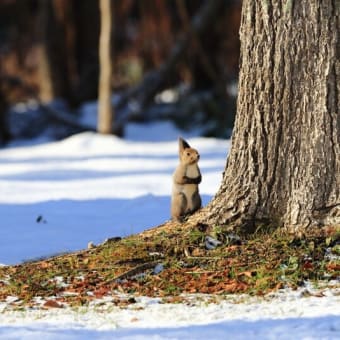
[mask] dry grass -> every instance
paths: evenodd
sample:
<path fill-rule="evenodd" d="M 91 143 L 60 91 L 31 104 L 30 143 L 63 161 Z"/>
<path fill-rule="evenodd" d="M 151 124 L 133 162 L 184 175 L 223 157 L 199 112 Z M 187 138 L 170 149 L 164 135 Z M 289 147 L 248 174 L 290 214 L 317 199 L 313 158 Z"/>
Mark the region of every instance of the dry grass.
<path fill-rule="evenodd" d="M 240 241 L 231 240 L 223 230 L 217 227 L 208 230 L 223 243 L 213 250 L 206 250 L 205 239 L 207 230 L 193 219 L 183 224 L 168 222 L 156 228 L 119 240 L 113 240 L 91 249 L 14 266 L 0 267 L 0 301 L 4 301 L 9 296 L 17 296 L 27 306 L 31 305 L 35 297 L 40 296 L 46 298 L 56 295 L 58 301 L 75 305 L 86 304 L 93 299 L 109 295 L 116 291 L 142 295 L 178 298 L 181 293 L 200 293 L 221 294 L 236 293 L 263 294 L 286 286 L 297 287 L 307 279 L 316 283 L 339 279 L 340 264 L 339 259 L 339 230 L 335 228 L 320 231 L 298 239 L 276 233 L 267 234 L 262 232 L 245 237 Z"/>

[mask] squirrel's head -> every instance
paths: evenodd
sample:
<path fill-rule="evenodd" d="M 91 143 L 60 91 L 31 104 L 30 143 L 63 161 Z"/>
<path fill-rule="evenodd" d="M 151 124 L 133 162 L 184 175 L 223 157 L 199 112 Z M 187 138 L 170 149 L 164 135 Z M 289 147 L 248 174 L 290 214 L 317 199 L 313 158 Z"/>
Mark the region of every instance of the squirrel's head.
<path fill-rule="evenodd" d="M 179 155 L 181 163 L 188 165 L 196 163 L 199 161 L 200 156 L 197 150 L 193 148 L 189 147 L 191 146 L 184 140 L 185 139 L 179 138 Z"/>

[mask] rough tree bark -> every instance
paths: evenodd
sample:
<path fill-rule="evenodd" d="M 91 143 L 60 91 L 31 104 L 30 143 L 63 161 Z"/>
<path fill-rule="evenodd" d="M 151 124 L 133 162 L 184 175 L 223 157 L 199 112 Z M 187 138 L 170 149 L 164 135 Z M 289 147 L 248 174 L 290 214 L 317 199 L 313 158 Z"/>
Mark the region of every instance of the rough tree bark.
<path fill-rule="evenodd" d="M 112 69 L 111 54 L 111 33 L 112 29 L 111 6 L 111 0 L 100 0 L 100 5 L 101 27 L 99 47 L 100 76 L 99 78 L 98 103 L 98 124 L 97 128 L 99 133 L 108 134 L 112 133 L 113 110 L 111 100 L 112 89 L 111 86 Z"/>
<path fill-rule="evenodd" d="M 340 225 L 340 117 L 339 113 L 340 93 L 340 68 L 339 53 L 337 49 L 339 29 L 339 2 L 335 0 L 316 0 L 304 1 L 282 0 L 244 0 L 240 32 L 241 50 L 238 107 L 231 148 L 220 189 L 207 208 L 204 220 L 210 224 L 238 227 L 246 231 L 254 230 L 257 224 L 264 222 L 285 228 L 288 232 L 299 233 L 304 231 L 308 228 L 331 224 Z"/>

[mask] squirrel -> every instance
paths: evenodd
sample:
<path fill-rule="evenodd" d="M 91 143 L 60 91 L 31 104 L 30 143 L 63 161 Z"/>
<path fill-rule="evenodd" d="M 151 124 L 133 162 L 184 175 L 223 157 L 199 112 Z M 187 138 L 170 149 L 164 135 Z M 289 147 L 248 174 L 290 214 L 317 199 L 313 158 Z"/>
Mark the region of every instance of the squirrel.
<path fill-rule="evenodd" d="M 173 220 L 182 221 L 185 216 L 192 213 L 201 208 L 201 198 L 199 194 L 198 184 L 201 182 L 202 178 L 198 164 L 200 156 L 197 150 L 193 148 L 183 139 L 179 137 L 179 156 L 180 162 L 173 175 L 173 185 L 171 203 L 171 216 Z"/>

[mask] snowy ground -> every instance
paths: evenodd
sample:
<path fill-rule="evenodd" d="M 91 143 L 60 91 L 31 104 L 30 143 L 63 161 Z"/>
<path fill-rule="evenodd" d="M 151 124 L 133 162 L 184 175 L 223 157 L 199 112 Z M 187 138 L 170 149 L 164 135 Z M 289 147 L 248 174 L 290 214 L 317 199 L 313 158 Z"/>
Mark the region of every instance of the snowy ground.
<path fill-rule="evenodd" d="M 169 218 L 171 183 L 171 176 L 178 162 L 176 138 L 180 135 L 169 122 L 150 126 L 148 129 L 130 125 L 127 131 L 127 139 L 123 140 L 110 136 L 101 136 L 91 133 L 85 133 L 71 137 L 62 141 L 29 146 L 7 148 L 0 151 L 0 263 L 11 264 L 38 257 L 85 248 L 90 240 L 95 243 L 103 242 L 108 237 L 129 235 L 162 223 Z M 229 142 L 224 140 L 196 138 L 189 138 L 192 145 L 200 150 L 201 156 L 200 164 L 203 175 L 203 182 L 200 188 L 204 203 L 208 202 L 219 186 Z"/>
<path fill-rule="evenodd" d="M 325 297 L 313 297 L 305 298 L 301 297 L 302 292 L 285 291 L 267 299 L 247 298 L 242 303 L 236 298 L 232 298 L 212 304 L 206 304 L 204 298 L 200 299 L 193 295 L 187 304 L 161 304 L 158 299 L 137 298 L 137 303 L 123 309 L 119 308 L 108 302 L 104 305 L 99 301 L 88 309 L 82 308 L 76 310 L 60 309 L 19 312 L 9 312 L 1 314 L 0 339 L 133 339 L 202 339 L 206 338 L 215 339 L 339 339 L 340 333 L 340 326 L 339 299 L 334 297 L 330 291 L 324 291 Z"/>
<path fill-rule="evenodd" d="M 29 259 L 85 248 L 90 240 L 98 244 L 109 237 L 130 235 L 161 223 L 169 218 L 171 175 L 178 161 L 176 138 L 181 135 L 200 151 L 203 180 L 200 189 L 204 204 L 208 202 L 219 186 L 230 141 L 200 138 L 176 131 L 171 124 L 163 123 L 144 127 L 130 124 L 125 140 L 109 136 L 100 136 L 90 133 L 80 134 L 59 142 L 42 143 L 34 145 L 13 146 L 0 150 L 0 264 L 14 264 Z M 247 298 L 242 302 L 229 299 L 216 304 L 209 304 L 194 296 L 189 304 L 164 304 L 155 299 L 139 298 L 136 304 L 122 310 L 108 301 L 103 306 L 101 301 L 85 310 L 72 310 L 68 308 L 48 310 L 28 310 L 17 312 L 8 310 L 6 303 L 0 304 L 0 339 L 110 339 L 114 338 L 133 339 L 200 339 L 206 337 L 213 339 L 293 339 L 340 339 L 340 321 L 339 294 L 334 290 L 325 290 L 322 297 L 302 297 L 302 292 L 282 292 L 275 297 L 261 300 Z"/>

